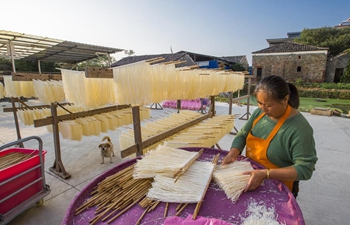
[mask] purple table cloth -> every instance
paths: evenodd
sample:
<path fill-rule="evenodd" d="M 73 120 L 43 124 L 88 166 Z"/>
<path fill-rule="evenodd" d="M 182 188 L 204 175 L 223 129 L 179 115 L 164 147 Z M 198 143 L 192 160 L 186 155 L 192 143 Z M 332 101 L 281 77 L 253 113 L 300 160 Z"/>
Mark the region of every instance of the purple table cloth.
<path fill-rule="evenodd" d="M 274 207 L 278 222 L 286 224 L 296 224 L 301 225 L 305 224 L 301 210 L 293 195 L 289 190 L 282 182 L 275 180 L 265 180 L 263 184 L 253 191 L 242 193 L 235 205 L 227 198 L 224 192 L 220 189 L 216 183 L 212 181 L 205 196 L 198 215 L 198 224 L 204 217 L 208 219 L 212 218 L 220 220 L 227 223 L 236 224 L 241 224 L 243 219 L 247 217 L 246 210 L 248 205 L 252 200 L 259 203 L 263 202 L 266 207 Z M 107 177 L 135 163 L 138 158 L 134 158 L 116 166 L 98 177 L 83 189 L 74 199 L 67 210 L 62 225 L 78 225 L 89 224 L 89 220 L 95 217 L 95 207 L 86 210 L 78 215 L 74 215 L 75 210 L 85 201 L 90 197 L 90 193 L 97 184 Z M 136 204 L 110 224 L 123 225 L 135 224 L 145 209 Z M 164 224 L 165 219 L 163 216 L 165 207 L 165 203 L 160 203 L 154 210 L 144 216 L 140 224 L 143 225 L 159 225 Z M 209 148 L 204 148 L 204 151 L 198 160 L 207 161 L 211 161 L 216 154 L 220 153 L 220 161 L 227 153 L 227 151 Z M 186 219 L 189 215 L 193 214 L 196 204 L 189 204 L 184 211 L 180 214 L 178 219 Z M 175 219 L 176 210 L 177 204 L 170 202 L 168 212 L 168 218 Z M 256 169 L 264 167 L 251 160 L 252 166 Z M 198 151 L 202 148 L 182 148 L 189 151 Z M 100 221 L 96 224 L 106 224 L 108 223 Z M 238 160 L 245 159 L 241 155 Z"/>

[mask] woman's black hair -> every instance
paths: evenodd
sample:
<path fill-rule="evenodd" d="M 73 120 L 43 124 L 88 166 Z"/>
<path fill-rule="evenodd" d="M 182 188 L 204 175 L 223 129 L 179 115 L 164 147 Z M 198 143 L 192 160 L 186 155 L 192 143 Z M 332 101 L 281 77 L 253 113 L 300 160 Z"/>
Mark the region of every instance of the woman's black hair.
<path fill-rule="evenodd" d="M 292 84 L 291 83 L 287 83 L 282 77 L 274 75 L 272 75 L 263 78 L 256 87 L 254 91 L 255 96 L 259 91 L 263 90 L 267 92 L 274 100 L 278 101 L 282 101 L 285 97 L 285 96 L 289 95 L 289 99 L 288 104 L 292 107 L 296 109 L 298 109 L 300 103 L 299 100 L 299 96 L 297 88 Z"/>

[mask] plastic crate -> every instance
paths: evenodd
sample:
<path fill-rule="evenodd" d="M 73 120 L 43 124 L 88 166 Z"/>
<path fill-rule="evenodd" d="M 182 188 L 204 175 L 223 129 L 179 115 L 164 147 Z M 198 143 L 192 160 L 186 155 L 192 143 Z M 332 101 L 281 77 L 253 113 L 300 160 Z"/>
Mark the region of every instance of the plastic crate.
<path fill-rule="evenodd" d="M 24 202 L 30 198 L 43 191 L 43 181 L 42 179 L 43 175 L 41 169 L 44 165 L 44 156 L 47 152 L 43 150 L 42 153 L 43 161 L 41 166 L 40 159 L 39 150 L 32 149 L 18 148 L 5 149 L 7 150 L 0 151 L 0 158 L 10 153 L 17 152 L 28 154 L 32 154 L 32 157 L 13 165 L 1 170 L 0 171 L 0 184 L 3 183 L 0 187 L 0 200 L 4 199 L 22 188 L 24 188 L 23 190 L 6 200 L 0 204 L 0 214 L 5 214 Z M 25 186 L 30 185 L 27 187 Z"/>

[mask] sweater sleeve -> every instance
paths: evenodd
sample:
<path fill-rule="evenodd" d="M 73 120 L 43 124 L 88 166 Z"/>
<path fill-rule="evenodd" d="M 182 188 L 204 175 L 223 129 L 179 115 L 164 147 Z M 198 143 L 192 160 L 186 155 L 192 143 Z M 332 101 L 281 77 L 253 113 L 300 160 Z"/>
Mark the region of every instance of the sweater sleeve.
<path fill-rule="evenodd" d="M 298 133 L 295 137 L 293 141 L 292 147 L 293 151 L 292 152 L 293 164 L 298 174 L 297 180 L 306 180 L 310 179 L 315 169 L 315 165 L 318 159 L 316 153 L 315 142 L 313 136 L 313 129 L 310 127 L 308 127 Z"/>
<path fill-rule="evenodd" d="M 252 127 L 253 122 L 257 116 L 261 113 L 261 109 L 259 108 L 257 108 L 252 114 L 250 118 L 248 120 L 243 126 L 237 134 L 233 141 L 231 145 L 231 148 L 236 148 L 240 150 L 240 152 L 242 152 L 246 144 L 246 139 Z"/>

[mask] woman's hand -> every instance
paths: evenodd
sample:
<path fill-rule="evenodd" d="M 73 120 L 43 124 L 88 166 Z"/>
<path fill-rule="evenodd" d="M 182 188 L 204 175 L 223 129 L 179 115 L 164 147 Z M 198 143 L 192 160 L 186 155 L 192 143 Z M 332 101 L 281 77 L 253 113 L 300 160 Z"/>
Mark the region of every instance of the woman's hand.
<path fill-rule="evenodd" d="M 245 175 L 250 175 L 250 178 L 246 187 L 244 190 L 244 192 L 251 191 L 249 190 L 254 190 L 259 186 L 260 186 L 263 181 L 263 180 L 267 178 L 267 170 L 265 169 L 258 169 L 260 170 L 255 170 L 244 172 L 242 173 Z"/>
<path fill-rule="evenodd" d="M 234 162 L 240 153 L 240 151 L 236 148 L 231 148 L 229 152 L 222 160 L 221 164 L 223 165 Z"/>

